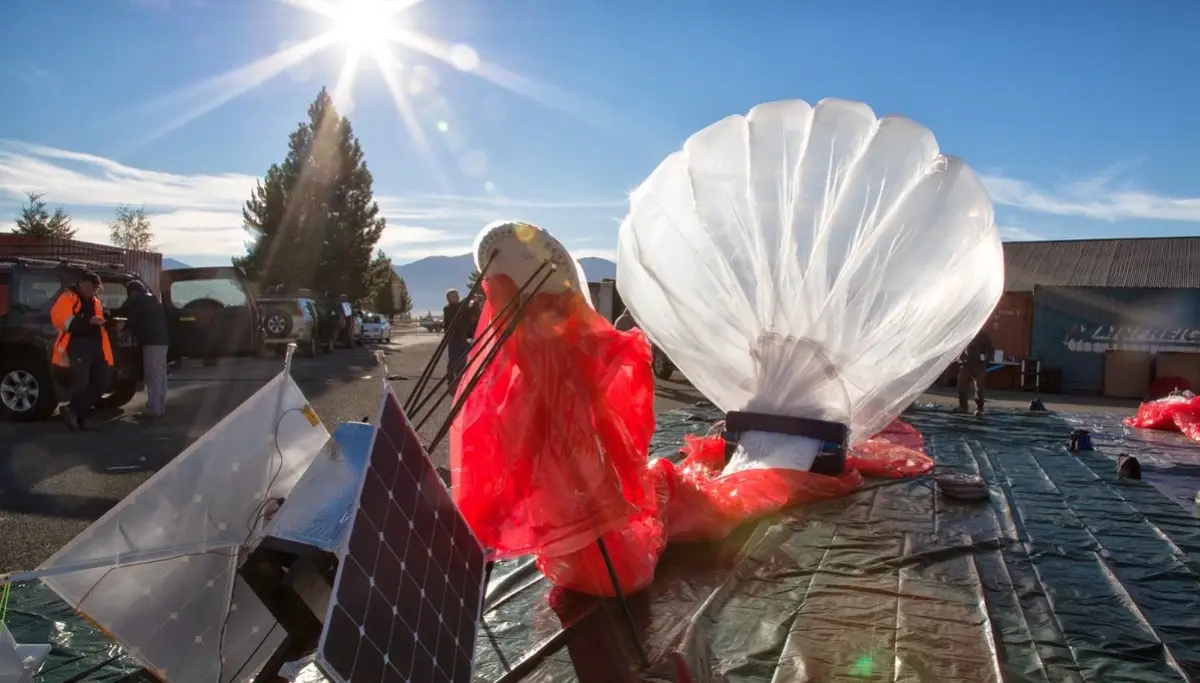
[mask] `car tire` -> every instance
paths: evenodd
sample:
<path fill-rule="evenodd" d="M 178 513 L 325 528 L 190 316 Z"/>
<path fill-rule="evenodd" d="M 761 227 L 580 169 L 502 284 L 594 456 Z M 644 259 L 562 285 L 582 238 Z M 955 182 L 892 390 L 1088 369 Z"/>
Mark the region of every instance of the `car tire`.
<path fill-rule="evenodd" d="M 52 415 L 58 404 L 52 373 L 48 363 L 39 361 L 30 354 L 19 354 L 12 358 L 0 362 L 0 416 L 13 421 L 28 422 L 46 419 Z"/>
<path fill-rule="evenodd" d="M 112 410 L 121 408 L 131 402 L 138 390 L 138 383 L 131 380 L 123 382 L 118 382 L 112 391 L 108 392 L 99 399 L 96 404 L 96 409 L 107 410 Z"/>
<path fill-rule="evenodd" d="M 660 350 L 656 346 L 652 350 L 652 370 L 655 377 L 664 380 L 669 380 L 674 373 L 674 368 L 673 364 L 667 356 Z"/>
<path fill-rule="evenodd" d="M 270 338 L 283 338 L 291 333 L 292 323 L 292 317 L 279 309 L 268 309 L 262 320 L 263 329 Z"/>

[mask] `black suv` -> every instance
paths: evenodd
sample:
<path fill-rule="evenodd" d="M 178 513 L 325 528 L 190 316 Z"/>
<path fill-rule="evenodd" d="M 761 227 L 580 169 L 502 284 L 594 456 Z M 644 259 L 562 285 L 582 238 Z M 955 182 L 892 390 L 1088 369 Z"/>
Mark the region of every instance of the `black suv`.
<path fill-rule="evenodd" d="M 123 304 L 127 296 L 126 284 L 138 277 L 119 266 L 77 261 L 55 261 L 6 257 L 0 259 L 0 416 L 20 421 L 30 421 L 48 418 L 67 397 L 66 385 L 70 379 L 53 367 L 51 356 L 57 333 L 50 319 L 50 311 L 55 301 L 88 270 L 99 274 L 103 284 L 98 294 L 108 316 Z M 110 326 L 109 333 L 114 355 L 114 370 L 109 388 L 96 407 L 107 410 L 124 406 L 134 397 L 142 380 L 141 355 L 132 334 L 127 331 L 118 333 Z"/>
<path fill-rule="evenodd" d="M 169 359 L 194 358 L 208 361 L 235 356 L 265 355 L 267 349 L 259 311 L 244 274 L 239 268 L 227 266 L 188 268 L 165 270 L 160 275 L 162 301 L 167 314 L 170 336 Z"/>

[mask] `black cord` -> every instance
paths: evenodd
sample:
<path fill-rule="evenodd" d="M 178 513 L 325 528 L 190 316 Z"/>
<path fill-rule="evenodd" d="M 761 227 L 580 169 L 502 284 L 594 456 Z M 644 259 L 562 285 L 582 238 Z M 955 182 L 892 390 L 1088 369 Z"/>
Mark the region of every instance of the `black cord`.
<path fill-rule="evenodd" d="M 273 442 L 278 459 L 278 465 L 271 477 L 263 493 L 263 499 L 247 521 L 248 534 L 239 547 L 236 555 L 240 556 L 246 552 L 258 526 L 265 516 L 266 508 L 272 501 L 269 495 L 283 469 L 285 458 L 279 443 L 279 434 L 283 419 L 292 412 L 303 412 L 303 408 L 291 408 L 280 414 L 274 427 Z M 218 636 L 218 675 L 216 683 L 220 683 L 223 679 L 224 658 L 222 654 L 224 648 L 226 632 L 232 615 L 232 609 L 227 609 Z M 274 627 L 274 625 L 255 650 L 254 654 L 266 643 Z M 230 601 L 233 597 L 233 590 L 236 586 L 236 574 L 231 587 Z M 248 659 L 243 663 L 242 668 L 253 658 L 253 652 Z"/>
<path fill-rule="evenodd" d="M 86 600 L 113 571 L 122 568 L 151 565 L 184 557 L 211 555 L 219 555 L 225 557 L 238 557 L 246 551 L 259 523 L 263 519 L 267 505 L 272 501 L 269 494 L 282 472 L 285 458 L 279 443 L 279 432 L 284 418 L 292 412 L 303 412 L 304 408 L 291 408 L 280 414 L 274 427 L 273 442 L 278 459 L 278 464 L 263 493 L 263 499 L 246 521 L 249 534 L 232 554 L 226 552 L 214 550 L 191 553 L 119 565 L 111 567 L 84 593 L 75 609 L 79 612 L 83 612 L 83 605 Z M 222 623 L 218 639 L 218 683 L 223 679 L 223 668 L 224 662 L 221 656 L 228 624 L 231 618 L 232 610 L 227 610 Z M 267 641 L 277 624 L 277 620 L 257 648 L 242 665 L 243 669 Z M 106 665 L 118 658 L 113 659 L 101 666 Z M 232 585 L 236 586 L 236 576 Z"/>
<path fill-rule="evenodd" d="M 240 667 L 234 674 L 230 681 L 236 682 L 245 669 L 247 665 L 251 662 L 261 649 L 268 641 L 275 630 L 280 624 L 277 620 L 268 631 L 262 640 L 248 656 Z M 220 683 L 220 677 L 216 683 Z"/>

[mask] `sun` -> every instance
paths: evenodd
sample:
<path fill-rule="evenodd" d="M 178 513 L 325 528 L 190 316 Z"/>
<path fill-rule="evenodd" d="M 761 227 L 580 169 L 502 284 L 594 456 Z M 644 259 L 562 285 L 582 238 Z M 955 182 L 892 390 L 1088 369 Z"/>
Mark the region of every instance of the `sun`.
<path fill-rule="evenodd" d="M 397 18 L 396 8 L 380 0 L 342 0 L 335 7 L 331 8 L 330 17 L 333 21 L 333 32 L 340 41 L 349 46 L 374 52 L 384 49 L 390 42 Z"/>

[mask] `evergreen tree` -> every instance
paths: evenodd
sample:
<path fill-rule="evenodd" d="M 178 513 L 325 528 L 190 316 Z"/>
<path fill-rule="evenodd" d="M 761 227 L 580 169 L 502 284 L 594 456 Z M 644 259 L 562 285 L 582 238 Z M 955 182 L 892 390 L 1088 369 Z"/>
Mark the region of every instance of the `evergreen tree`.
<path fill-rule="evenodd" d="M 403 316 L 407 316 L 411 314 L 413 306 L 412 300 L 407 288 L 405 281 L 397 276 L 399 295 L 395 303 L 395 313 Z"/>
<path fill-rule="evenodd" d="M 43 194 L 34 192 L 26 192 L 27 202 L 21 209 L 16 220 L 16 227 L 12 233 L 17 234 L 38 237 L 49 237 L 69 239 L 74 238 L 76 231 L 71 224 L 71 220 L 62 207 L 57 207 L 52 214 L 42 199 Z"/>
<path fill-rule="evenodd" d="M 392 282 L 395 275 L 393 271 L 391 261 L 381 249 L 376 255 L 370 267 L 371 294 L 369 304 L 379 313 L 390 316 L 395 312 L 395 304 L 392 286 Z"/>
<path fill-rule="evenodd" d="M 308 118 L 290 135 L 289 150 L 283 162 L 272 166 L 242 209 L 245 226 L 250 235 L 246 255 L 233 261 L 263 287 L 281 285 L 288 291 L 300 287 L 347 295 L 351 301 L 364 301 L 375 290 L 377 271 L 372 270 L 372 254 L 385 226 L 372 192 L 373 179 L 365 163 L 363 152 L 347 118 L 340 116 L 324 87 L 308 110 Z"/>
<path fill-rule="evenodd" d="M 481 272 L 477 269 L 473 269 L 468 277 L 467 283 L 466 284 L 468 291 L 475 286 L 481 276 Z"/>
<path fill-rule="evenodd" d="M 135 209 L 125 205 L 120 205 L 117 210 L 115 219 L 109 223 L 110 239 L 114 245 L 127 249 L 142 251 L 153 251 L 153 230 L 149 219 L 143 207 Z"/>

